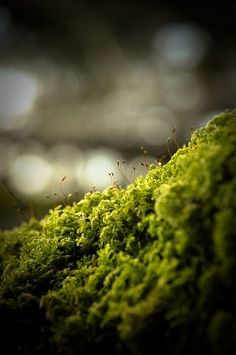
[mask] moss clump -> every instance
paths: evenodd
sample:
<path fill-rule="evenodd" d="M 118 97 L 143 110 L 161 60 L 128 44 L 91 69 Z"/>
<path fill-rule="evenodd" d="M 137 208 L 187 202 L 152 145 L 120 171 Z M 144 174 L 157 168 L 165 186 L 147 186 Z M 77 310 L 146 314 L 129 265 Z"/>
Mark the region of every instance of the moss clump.
<path fill-rule="evenodd" d="M 101 193 L 95 192 L 86 194 L 83 200 L 65 208 L 59 206 L 41 221 L 33 220 L 11 231 L 1 232 L 1 289 L 0 293 L 1 345 L 7 348 L 6 354 L 55 354 L 78 355 L 102 353 L 107 354 L 147 355 L 152 354 L 210 354 L 223 355 L 234 354 L 236 350 L 236 237 L 235 233 L 236 187 L 235 169 L 236 165 L 236 112 L 226 112 L 214 118 L 206 127 L 194 132 L 189 144 L 178 151 L 165 166 L 151 166 L 146 177 L 139 177 L 125 189 L 110 187 Z"/>

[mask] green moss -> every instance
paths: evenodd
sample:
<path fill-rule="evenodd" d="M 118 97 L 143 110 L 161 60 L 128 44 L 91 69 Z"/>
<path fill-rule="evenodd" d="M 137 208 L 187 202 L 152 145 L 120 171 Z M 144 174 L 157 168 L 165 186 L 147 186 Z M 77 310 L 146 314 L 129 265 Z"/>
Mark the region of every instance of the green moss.
<path fill-rule="evenodd" d="M 0 232 L 1 269 L 0 310 L 2 345 L 7 347 L 7 354 L 54 354 L 79 355 L 100 353 L 107 354 L 148 355 L 153 354 L 234 354 L 236 350 L 236 235 L 235 231 L 236 191 L 236 112 L 224 112 L 213 119 L 206 126 L 193 133 L 190 143 L 179 150 L 165 166 L 151 165 L 146 177 L 139 177 L 125 189 L 110 187 L 102 192 L 87 193 L 83 200 L 65 208 L 59 206 L 41 221 L 32 220 L 13 230 Z"/>

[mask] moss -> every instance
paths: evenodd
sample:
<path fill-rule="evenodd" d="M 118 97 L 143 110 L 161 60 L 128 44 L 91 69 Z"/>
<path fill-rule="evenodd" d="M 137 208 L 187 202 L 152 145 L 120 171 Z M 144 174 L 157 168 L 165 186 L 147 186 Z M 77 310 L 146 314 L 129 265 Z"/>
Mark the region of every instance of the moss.
<path fill-rule="evenodd" d="M 211 120 L 206 126 L 194 132 L 188 145 L 181 148 L 165 166 L 150 166 L 146 176 L 137 178 L 126 189 L 111 187 L 102 192 L 93 192 L 86 194 L 83 200 L 65 208 L 58 206 L 40 221 L 32 220 L 11 231 L 0 232 L 1 270 L 0 310 L 2 346 L 8 349 L 6 354 L 54 354 L 79 355 L 100 353 L 107 354 L 147 355 L 152 354 L 200 354 L 230 355 L 236 352 L 236 286 L 235 282 L 236 262 L 236 237 L 235 233 L 236 189 L 235 169 L 236 165 L 236 112 L 225 112 Z"/>

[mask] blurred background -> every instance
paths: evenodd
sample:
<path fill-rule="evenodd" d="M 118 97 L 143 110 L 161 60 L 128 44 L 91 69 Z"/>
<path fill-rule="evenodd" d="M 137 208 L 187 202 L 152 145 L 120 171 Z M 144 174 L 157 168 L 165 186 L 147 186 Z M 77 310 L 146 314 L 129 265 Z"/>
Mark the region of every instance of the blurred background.
<path fill-rule="evenodd" d="M 54 205 L 81 199 L 84 194 L 92 189 L 101 190 L 115 182 L 124 186 L 133 180 L 135 176 L 146 173 L 145 162 L 157 163 L 158 159 L 164 161 L 189 139 L 192 129 L 203 125 L 213 116 L 221 111 L 235 107 L 236 89 L 236 2 L 226 2 L 222 5 L 194 2 L 142 1 L 34 0 L 7 0 L 0 3 L 0 228 L 9 228 L 32 216 L 41 217 Z"/>

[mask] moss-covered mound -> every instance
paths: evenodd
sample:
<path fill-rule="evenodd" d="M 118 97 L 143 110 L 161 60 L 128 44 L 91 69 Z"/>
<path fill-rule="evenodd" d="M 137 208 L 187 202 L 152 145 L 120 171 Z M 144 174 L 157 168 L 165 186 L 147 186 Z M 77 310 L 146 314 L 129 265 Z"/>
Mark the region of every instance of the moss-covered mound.
<path fill-rule="evenodd" d="M 146 177 L 139 177 L 125 189 L 110 187 L 101 193 L 95 192 L 86 194 L 83 200 L 70 206 L 56 208 L 41 221 L 33 220 L 11 231 L 1 232 L 1 274 L 0 305 L 1 337 L 0 354 L 63 354 L 67 355 L 108 354 L 142 355 L 157 354 L 173 355 L 178 354 L 236 354 L 236 232 L 236 112 L 226 112 L 214 118 L 206 127 L 194 132 L 189 144 L 178 151 L 165 166 L 151 166 Z"/>

